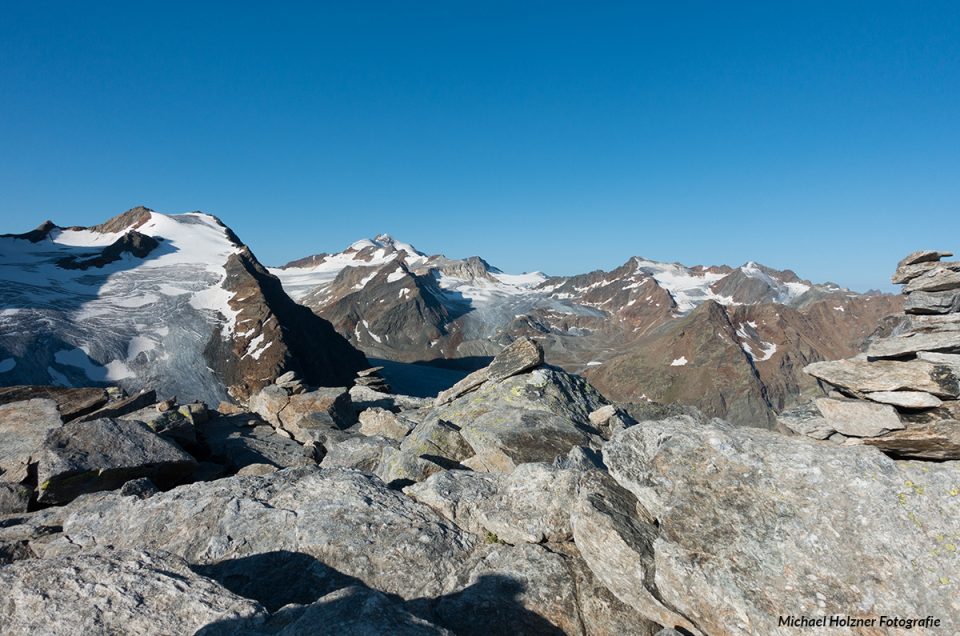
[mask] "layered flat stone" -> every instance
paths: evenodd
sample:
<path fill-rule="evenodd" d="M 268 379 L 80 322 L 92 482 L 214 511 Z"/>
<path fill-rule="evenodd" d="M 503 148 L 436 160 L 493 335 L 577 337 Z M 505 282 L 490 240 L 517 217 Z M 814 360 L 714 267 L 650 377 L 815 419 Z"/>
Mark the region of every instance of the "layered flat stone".
<path fill-rule="evenodd" d="M 942 461 L 960 459 L 960 420 L 941 420 L 925 423 L 910 423 L 905 429 L 897 430 L 881 436 L 863 439 L 861 443 L 875 447 L 896 458 Z"/>
<path fill-rule="evenodd" d="M 899 269 L 903 267 L 920 263 L 935 262 L 940 261 L 940 259 L 953 256 L 952 252 L 933 250 L 920 250 L 912 253 L 902 259 L 898 264 L 897 268 Z"/>
<path fill-rule="evenodd" d="M 905 361 L 872 361 L 851 359 L 847 360 L 816 362 L 804 367 L 805 372 L 832 385 L 858 393 L 905 391 L 924 392 L 940 397 L 953 398 L 960 395 L 960 384 L 953 368 L 921 360 Z"/>
<path fill-rule="evenodd" d="M 906 299 L 904 307 L 905 313 L 917 315 L 932 314 L 946 314 L 960 312 L 960 291 L 955 290 L 930 292 L 919 291 L 909 294 Z"/>
<path fill-rule="evenodd" d="M 923 273 L 909 281 L 904 287 L 902 291 L 907 294 L 919 291 L 932 292 L 960 289 L 960 263 L 941 263 L 936 267 Z"/>
<path fill-rule="evenodd" d="M 935 396 L 925 392 L 913 391 L 882 391 L 865 394 L 867 398 L 875 402 L 893 405 L 894 406 L 909 409 L 922 409 L 939 407 L 943 402 Z"/>
<path fill-rule="evenodd" d="M 817 407 L 831 428 L 845 436 L 856 437 L 874 437 L 905 427 L 894 408 L 889 405 L 864 401 L 842 400 L 830 398 L 821 398 L 816 400 Z"/>

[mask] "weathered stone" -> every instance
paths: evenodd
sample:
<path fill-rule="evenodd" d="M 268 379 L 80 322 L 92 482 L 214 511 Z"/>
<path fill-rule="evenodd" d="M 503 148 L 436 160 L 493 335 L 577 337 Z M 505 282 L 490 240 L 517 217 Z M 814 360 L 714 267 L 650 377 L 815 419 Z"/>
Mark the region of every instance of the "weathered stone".
<path fill-rule="evenodd" d="M 813 401 L 798 405 L 786 410 L 778 416 L 777 421 L 779 425 L 789 431 L 816 439 L 826 439 L 837 432 L 824 417 Z"/>
<path fill-rule="evenodd" d="M 354 436 L 337 443 L 328 448 L 325 456 L 320 465 L 325 468 L 348 468 L 373 473 L 378 473 L 385 450 L 396 448 L 396 441 L 382 436 Z"/>
<path fill-rule="evenodd" d="M 364 435 L 378 435 L 398 440 L 403 440 L 417 424 L 384 409 L 375 407 L 365 410 L 359 414 L 360 427 L 359 432 Z"/>
<path fill-rule="evenodd" d="M 925 351 L 945 351 L 949 352 L 960 351 L 960 330 L 944 330 L 919 333 L 910 333 L 877 340 L 870 344 L 866 353 L 872 358 L 894 358 Z"/>
<path fill-rule="evenodd" d="M 909 281 L 903 288 L 903 293 L 908 294 L 920 291 L 925 292 L 933 292 L 960 289 L 960 263 L 938 263 L 937 267 L 923 273 Z"/>
<path fill-rule="evenodd" d="M 196 466 L 196 460 L 140 422 L 106 419 L 89 421 L 75 421 L 49 432 L 44 442 L 38 466 L 38 500 L 43 503 L 65 503 L 84 493 L 118 488 L 126 481 L 140 477 L 148 477 L 160 485 L 173 485 L 185 478 Z"/>
<path fill-rule="evenodd" d="M 909 391 L 920 391 L 947 398 L 957 397 L 960 393 L 957 375 L 952 368 L 920 360 L 904 361 L 891 361 L 839 360 L 812 363 L 803 368 L 805 372 L 833 385 L 861 394 L 870 392 Z"/>
<path fill-rule="evenodd" d="M 949 366 L 954 369 L 956 374 L 960 375 L 960 354 L 938 353 L 922 351 L 917 353 L 917 358 L 926 361 L 936 364 Z"/>
<path fill-rule="evenodd" d="M 486 413 L 462 428 L 461 434 L 477 454 L 471 468 L 495 472 L 508 472 L 520 464 L 534 462 L 553 462 L 557 457 L 565 455 L 575 446 L 589 445 L 592 438 L 589 431 L 577 426 L 574 422 L 564 417 L 545 412 L 504 410 L 499 412 Z"/>
<path fill-rule="evenodd" d="M 658 597 L 655 578 L 656 573 L 654 544 L 657 538 L 657 529 L 649 520 L 639 519 L 636 514 L 637 502 L 633 495 L 621 487 L 605 474 L 597 472 L 588 476 L 572 511 L 571 522 L 575 543 L 584 560 L 599 580 L 622 602 L 638 611 L 644 617 L 661 625 L 680 626 L 696 634 L 701 634 L 689 620 L 667 607 Z"/>
<path fill-rule="evenodd" d="M 461 574 L 456 586 L 459 591 L 447 595 L 438 602 L 435 610 L 439 622 L 458 634 L 466 636 L 485 636 L 498 633 L 541 635 L 583 634 L 574 582 L 564 558 L 539 546 L 529 545 L 513 547 L 501 545 L 492 545 L 481 551 L 481 557 Z"/>
<path fill-rule="evenodd" d="M 379 374 L 384 368 L 383 366 L 375 366 L 370 368 L 362 370 L 357 372 L 357 377 L 366 377 Z"/>
<path fill-rule="evenodd" d="M 912 253 L 902 259 L 897 265 L 897 269 L 907 266 L 920 263 L 935 262 L 940 261 L 940 259 L 953 256 L 952 252 L 932 250 L 920 250 Z"/>
<path fill-rule="evenodd" d="M 146 498 L 160 492 L 156 485 L 148 478 L 143 477 L 131 480 L 124 483 L 118 491 L 121 496 L 134 496 L 140 498 Z"/>
<path fill-rule="evenodd" d="M 872 437 L 905 427 L 894 408 L 889 405 L 870 402 L 849 400 L 839 400 L 831 398 L 819 398 L 815 401 L 817 407 L 825 419 L 829 428 L 846 436 L 861 437 Z"/>
<path fill-rule="evenodd" d="M 416 426 L 410 434 L 403 439 L 397 452 L 385 457 L 380 475 L 388 482 L 399 480 L 420 481 L 443 468 L 463 467 L 459 463 L 474 454 L 473 448 L 465 441 L 458 426 L 444 420 L 429 419 Z"/>
<path fill-rule="evenodd" d="M 543 351 L 541 346 L 536 342 L 528 338 L 519 338 L 499 353 L 488 366 L 483 369 L 471 373 L 449 389 L 440 393 L 435 401 L 437 405 L 445 404 L 475 389 L 486 382 L 498 382 L 505 379 L 536 367 L 543 363 Z"/>
<path fill-rule="evenodd" d="M 237 471 L 237 476 L 252 476 L 263 475 L 275 472 L 279 469 L 275 466 L 270 464 L 250 464 Z"/>
<path fill-rule="evenodd" d="M 480 520 L 481 507 L 496 494 L 503 476 L 498 474 L 482 473 L 465 470 L 444 470 L 435 473 L 423 481 L 404 487 L 403 492 L 415 500 L 430 507 L 444 517 L 465 530 L 483 536 L 485 529 Z"/>
<path fill-rule="evenodd" d="M 90 413 L 106 404 L 109 398 L 106 390 L 102 388 L 74 388 L 50 386 L 37 386 L 28 385 L 22 386 L 0 387 L 0 405 L 35 399 L 50 399 L 56 402 L 61 418 L 65 422 Z"/>
<path fill-rule="evenodd" d="M 155 406 L 156 410 L 161 413 L 169 411 L 176 406 L 176 398 L 169 398 L 158 402 Z"/>
<path fill-rule="evenodd" d="M 582 471 L 589 470 L 605 470 L 601 453 L 598 451 L 587 447 L 579 446 L 574 446 L 565 456 L 559 457 L 555 460 L 553 465 L 558 468 Z"/>
<path fill-rule="evenodd" d="M 110 402 L 99 409 L 93 412 L 78 418 L 78 421 L 90 421 L 103 418 L 117 418 L 152 405 L 157 401 L 155 390 L 146 390 L 135 395 Z"/>
<path fill-rule="evenodd" d="M 943 402 L 938 398 L 930 393 L 915 391 L 882 391 L 878 392 L 865 393 L 865 397 L 869 400 L 908 409 L 915 409 L 934 408 L 940 406 Z"/>
<path fill-rule="evenodd" d="M 55 401 L 40 398 L 0 405 L 0 480 L 13 483 L 18 483 L 26 480 L 29 465 L 38 461 L 41 454 L 44 441 L 49 431 L 60 428 L 63 424 Z"/>
<path fill-rule="evenodd" d="M 530 463 L 521 465 L 503 478 L 494 496 L 480 503 L 480 524 L 485 530 L 494 534 L 501 540 L 512 544 L 572 541 L 572 532 L 569 519 L 571 510 L 576 499 L 580 474 L 578 471 L 561 469 L 541 463 Z"/>
<path fill-rule="evenodd" d="M 635 420 L 629 415 L 613 405 L 605 405 L 590 414 L 589 419 L 590 424 L 597 428 L 605 438 L 613 437 L 612 435 L 634 424 Z"/>
<path fill-rule="evenodd" d="M 290 396 L 287 391 L 282 388 L 275 385 L 268 385 L 250 397 L 249 404 L 250 410 L 256 413 L 266 421 L 275 427 L 282 426 L 279 417 L 279 413 L 290 402 Z"/>
<path fill-rule="evenodd" d="M 923 262 L 899 266 L 891 278 L 891 282 L 895 284 L 904 284 L 936 268 L 940 265 L 938 262 Z"/>
<path fill-rule="evenodd" d="M 189 420 L 192 424 L 196 425 L 203 424 L 211 418 L 210 413 L 206 406 L 203 402 L 195 402 L 182 405 L 176 411 Z"/>
<path fill-rule="evenodd" d="M 921 292 L 917 291 L 908 295 L 905 301 L 904 308 L 906 314 L 944 314 L 960 312 L 960 291 Z"/>
<path fill-rule="evenodd" d="M 404 409 L 416 409 L 431 406 L 435 400 L 428 398 L 421 398 L 397 394 L 383 393 L 364 386 L 353 386 L 350 390 L 350 394 L 355 410 L 359 412 L 368 408 L 378 407 L 393 411 L 398 411 Z"/>
<path fill-rule="evenodd" d="M 0 515 L 26 512 L 28 508 L 31 497 L 33 493 L 32 489 L 24 485 L 17 483 L 0 482 Z"/>
<path fill-rule="evenodd" d="M 346 388 L 320 388 L 309 392 L 290 396 L 287 405 L 278 412 L 278 418 L 282 427 L 291 433 L 293 437 L 302 443 L 319 440 L 316 431 L 325 431 L 332 427 L 344 429 L 356 421 L 349 393 Z"/>
<path fill-rule="evenodd" d="M 313 468 L 286 469 L 262 476 L 233 477 L 207 483 L 189 484 L 142 500 L 112 495 L 76 501 L 62 523 L 64 540 L 56 546 L 47 546 L 47 557 L 66 550 L 88 549 L 96 545 L 167 550 L 194 564 L 213 565 L 248 557 L 247 572 L 259 566 L 266 572 L 277 571 L 271 557 L 280 552 L 293 552 L 311 556 L 326 566 L 314 572 L 305 567 L 296 567 L 297 577 L 285 576 L 286 586 L 327 586 L 331 568 L 381 591 L 408 599 L 437 596 L 477 545 L 476 539 L 450 524 L 432 510 L 387 487 L 378 478 L 354 470 Z"/>
<path fill-rule="evenodd" d="M 600 579 L 631 571 L 649 562 L 641 556 L 653 554 L 655 596 L 705 634 L 776 634 L 782 610 L 797 615 L 855 615 L 938 616 L 945 634 L 960 630 L 960 600 L 954 591 L 960 572 L 952 542 L 960 509 L 956 463 L 898 462 L 866 446 L 833 446 L 749 428 L 736 428 L 718 422 L 698 428 L 683 420 L 658 422 L 644 422 L 621 433 L 604 447 L 604 458 L 612 476 L 638 499 L 639 509 L 629 501 L 606 506 L 607 524 L 642 524 L 643 548 L 615 559 L 603 550 L 604 565 L 580 552 Z M 573 531 L 579 547 L 581 537 L 575 515 Z M 585 532 L 590 539 L 601 533 Z"/>
<path fill-rule="evenodd" d="M 258 603 L 233 594 L 209 579 L 194 574 L 183 560 L 170 555 L 138 551 L 97 550 L 93 552 L 56 558 L 23 560 L 0 568 L 0 588 L 4 592 L 0 604 L 0 632 L 8 636 L 95 634 L 121 635 L 192 634 L 212 623 L 259 617 L 261 621 L 266 613 Z"/>
<path fill-rule="evenodd" d="M 314 465 L 315 459 L 304 455 L 302 446 L 290 439 L 277 436 L 274 428 L 258 420 L 253 420 L 254 426 L 248 426 L 249 414 L 242 414 L 231 416 L 222 416 L 205 423 L 199 428 L 200 438 L 208 448 L 212 458 L 226 466 L 233 472 L 254 464 L 268 464 L 281 468 Z"/>
<path fill-rule="evenodd" d="M 895 458 L 931 460 L 960 460 L 960 420 L 941 420 L 927 423 L 908 423 L 905 429 L 893 431 L 882 436 L 863 439 L 861 443 L 875 447 Z"/>
<path fill-rule="evenodd" d="M 274 384 L 278 385 L 282 385 L 288 383 L 296 381 L 298 378 L 296 371 L 287 371 L 279 376 L 275 379 Z"/>

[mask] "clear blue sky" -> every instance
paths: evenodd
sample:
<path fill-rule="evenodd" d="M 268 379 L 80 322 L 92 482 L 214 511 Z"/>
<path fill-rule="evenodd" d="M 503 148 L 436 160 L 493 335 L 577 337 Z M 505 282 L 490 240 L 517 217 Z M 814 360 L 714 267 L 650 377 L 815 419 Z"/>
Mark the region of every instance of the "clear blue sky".
<path fill-rule="evenodd" d="M 201 209 L 224 218 L 267 264 L 340 248 L 358 238 L 387 231 L 425 251 L 460 256 L 479 254 L 507 271 L 541 270 L 563 274 L 617 266 L 633 254 L 690 264 L 760 262 L 861 289 L 883 286 L 898 258 L 916 248 L 960 249 L 960 2 L 944 2 L 434 2 L 224 3 L 217 2 L 5 2 L 0 18 L 0 231 L 25 231 L 48 217 L 62 224 L 93 224 L 139 203 L 167 213 Z"/>

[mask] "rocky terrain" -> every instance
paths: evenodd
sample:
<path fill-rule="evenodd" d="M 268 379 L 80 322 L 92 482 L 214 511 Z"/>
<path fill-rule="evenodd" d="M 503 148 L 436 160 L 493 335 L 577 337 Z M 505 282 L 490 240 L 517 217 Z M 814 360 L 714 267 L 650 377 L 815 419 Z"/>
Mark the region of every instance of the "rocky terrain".
<path fill-rule="evenodd" d="M 290 370 L 234 404 L 179 403 L 148 391 L 126 396 L 120 389 L 22 386 L 0 390 L 0 632 L 7 634 L 393 634 L 771 635 L 797 632 L 787 621 L 844 619 L 848 626 L 807 628 L 817 634 L 957 633 L 960 628 L 960 526 L 960 466 L 956 454 L 957 355 L 956 266 L 927 251 L 904 259 L 896 276 L 911 275 L 903 321 L 855 360 L 811 363 L 806 370 L 836 392 L 781 417 L 775 430 L 733 425 L 685 405 L 611 402 L 583 378 L 546 363 L 541 340 L 517 337 L 486 365 L 430 399 L 394 394 L 377 367 L 359 371 L 349 388 L 322 387 Z M 719 305 L 702 304 L 687 317 L 718 311 Z"/>
<path fill-rule="evenodd" d="M 162 395 L 217 404 L 221 399 L 243 399 L 288 370 L 318 384 L 344 385 L 366 364 L 364 357 L 335 332 L 329 324 L 290 299 L 279 284 L 232 231 L 214 217 L 200 213 L 166 215 L 136 207 L 98 226 L 61 228 L 49 221 L 25 234 L 0 236 L 0 385 L 120 386 L 131 392 L 154 388 Z"/>
<path fill-rule="evenodd" d="M 613 270 L 568 277 L 549 277 L 539 273 L 508 275 L 478 257 L 456 259 L 420 253 L 413 247 L 384 235 L 357 242 L 341 253 L 310 256 L 271 270 L 294 298 L 331 322 L 344 337 L 371 357 L 402 361 L 453 360 L 465 368 L 485 360 L 518 337 L 535 338 L 544 348 L 547 362 L 588 377 L 604 394 L 624 402 L 681 402 L 743 425 L 773 427 L 776 413 L 802 398 L 822 394 L 817 382 L 801 371 L 808 363 L 856 355 L 887 317 L 903 308 L 900 297 L 880 294 L 856 294 L 831 283 L 814 284 L 789 271 L 777 271 L 752 262 L 739 267 L 688 267 L 635 257 Z"/>

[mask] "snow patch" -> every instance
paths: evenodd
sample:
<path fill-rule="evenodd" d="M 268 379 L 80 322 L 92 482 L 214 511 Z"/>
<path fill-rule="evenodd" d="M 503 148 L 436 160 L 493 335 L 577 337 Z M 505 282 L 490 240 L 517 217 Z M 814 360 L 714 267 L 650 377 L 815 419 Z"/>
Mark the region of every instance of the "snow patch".
<path fill-rule="evenodd" d="M 687 364 L 688 363 L 687 359 L 683 356 L 680 357 L 676 359 L 675 359 L 671 362 L 670 366 L 683 366 Z"/>
<path fill-rule="evenodd" d="M 0 361 L 0 373 L 4 373 L 8 372 L 12 370 L 16 367 L 16 360 L 13 358 L 8 358 Z"/>

